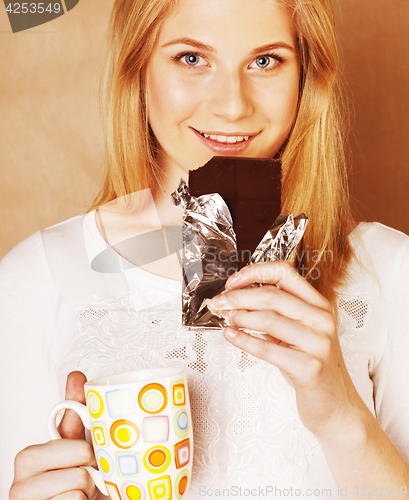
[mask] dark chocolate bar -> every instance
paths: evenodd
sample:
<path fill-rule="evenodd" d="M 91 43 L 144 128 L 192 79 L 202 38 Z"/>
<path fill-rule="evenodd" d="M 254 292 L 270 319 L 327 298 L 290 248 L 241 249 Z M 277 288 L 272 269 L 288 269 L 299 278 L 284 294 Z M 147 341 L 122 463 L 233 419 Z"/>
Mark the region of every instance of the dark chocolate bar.
<path fill-rule="evenodd" d="M 281 161 L 272 159 L 236 157 L 216 156 L 201 168 L 189 172 L 189 193 L 196 197 L 206 194 L 218 193 L 225 201 L 230 211 L 233 221 L 233 227 L 237 237 L 238 257 L 239 261 L 238 265 L 239 269 L 248 263 L 254 251 L 281 211 Z"/>

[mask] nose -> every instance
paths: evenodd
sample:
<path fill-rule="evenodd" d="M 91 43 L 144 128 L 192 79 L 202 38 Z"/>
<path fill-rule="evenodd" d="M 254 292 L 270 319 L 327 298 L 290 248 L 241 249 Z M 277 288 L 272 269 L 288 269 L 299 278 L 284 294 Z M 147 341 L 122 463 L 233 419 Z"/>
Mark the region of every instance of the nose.
<path fill-rule="evenodd" d="M 213 83 L 212 96 L 209 103 L 209 111 L 215 116 L 231 122 L 237 121 L 251 115 L 254 110 L 252 99 L 251 90 L 249 84 L 241 74 L 231 71 L 227 71 L 216 76 Z"/>

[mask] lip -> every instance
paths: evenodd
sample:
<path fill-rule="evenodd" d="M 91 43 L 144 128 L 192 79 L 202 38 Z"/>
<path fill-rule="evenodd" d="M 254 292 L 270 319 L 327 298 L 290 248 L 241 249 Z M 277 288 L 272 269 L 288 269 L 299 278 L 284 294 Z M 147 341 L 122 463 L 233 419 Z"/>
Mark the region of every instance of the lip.
<path fill-rule="evenodd" d="M 244 136 L 248 135 L 250 136 L 248 140 L 235 143 L 223 143 L 213 140 L 209 138 L 205 138 L 201 133 L 192 127 L 190 127 L 197 137 L 201 140 L 204 145 L 214 152 L 218 153 L 220 155 L 233 155 L 238 153 L 244 150 L 248 147 L 258 134 L 253 135 L 246 133 L 235 133 L 213 132 L 203 132 L 210 135 L 223 135 L 228 137 L 231 136 Z"/>

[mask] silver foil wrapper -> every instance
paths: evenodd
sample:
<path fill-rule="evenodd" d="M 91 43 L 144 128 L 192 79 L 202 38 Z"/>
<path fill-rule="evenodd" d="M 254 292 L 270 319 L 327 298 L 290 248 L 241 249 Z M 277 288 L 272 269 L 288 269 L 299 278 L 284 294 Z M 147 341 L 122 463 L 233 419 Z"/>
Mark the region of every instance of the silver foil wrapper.
<path fill-rule="evenodd" d="M 230 211 L 221 196 L 217 194 L 202 195 L 196 198 L 190 195 L 186 184 L 182 179 L 179 186 L 171 196 L 175 205 L 182 205 L 184 209 L 183 240 L 183 255 L 182 324 L 190 329 L 223 329 L 226 325 L 225 320 L 212 314 L 205 304 L 205 299 L 214 297 L 224 291 L 227 279 L 238 270 L 237 242 Z M 304 213 L 295 218 L 291 214 L 282 213 L 271 226 L 251 257 L 249 264 L 278 260 L 288 260 L 304 233 L 309 218 Z"/>
<path fill-rule="evenodd" d="M 175 205 L 182 204 L 184 209 L 183 238 L 183 255 L 182 324 L 192 329 L 217 328 L 222 328 L 224 320 L 212 314 L 204 303 L 205 299 L 214 297 L 223 291 L 227 278 L 236 271 L 238 266 L 237 243 L 230 211 L 221 196 L 217 194 L 202 195 L 196 198 L 189 195 L 186 183 L 182 179 L 179 186 L 171 196 Z"/>
<path fill-rule="evenodd" d="M 305 230 L 308 222 L 308 217 L 303 213 L 293 219 L 293 214 L 281 213 L 277 218 L 255 250 L 249 262 L 251 264 L 269 261 L 282 260 L 288 260 L 303 236 Z"/>

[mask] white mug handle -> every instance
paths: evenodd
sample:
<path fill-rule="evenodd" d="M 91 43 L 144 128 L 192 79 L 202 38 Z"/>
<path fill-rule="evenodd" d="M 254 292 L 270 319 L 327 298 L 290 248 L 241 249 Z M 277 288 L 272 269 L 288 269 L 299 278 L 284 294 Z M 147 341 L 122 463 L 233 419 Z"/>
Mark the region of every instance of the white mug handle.
<path fill-rule="evenodd" d="M 52 439 L 62 439 L 56 427 L 56 417 L 59 412 L 64 409 L 70 409 L 76 412 L 81 419 L 86 429 L 91 430 L 91 423 L 89 414 L 86 406 L 78 402 L 69 400 L 66 400 L 53 407 L 49 416 L 48 425 L 50 435 Z M 109 494 L 107 489 L 101 472 L 89 466 L 81 466 L 88 471 L 97 487 L 104 495 L 108 496 Z"/>

